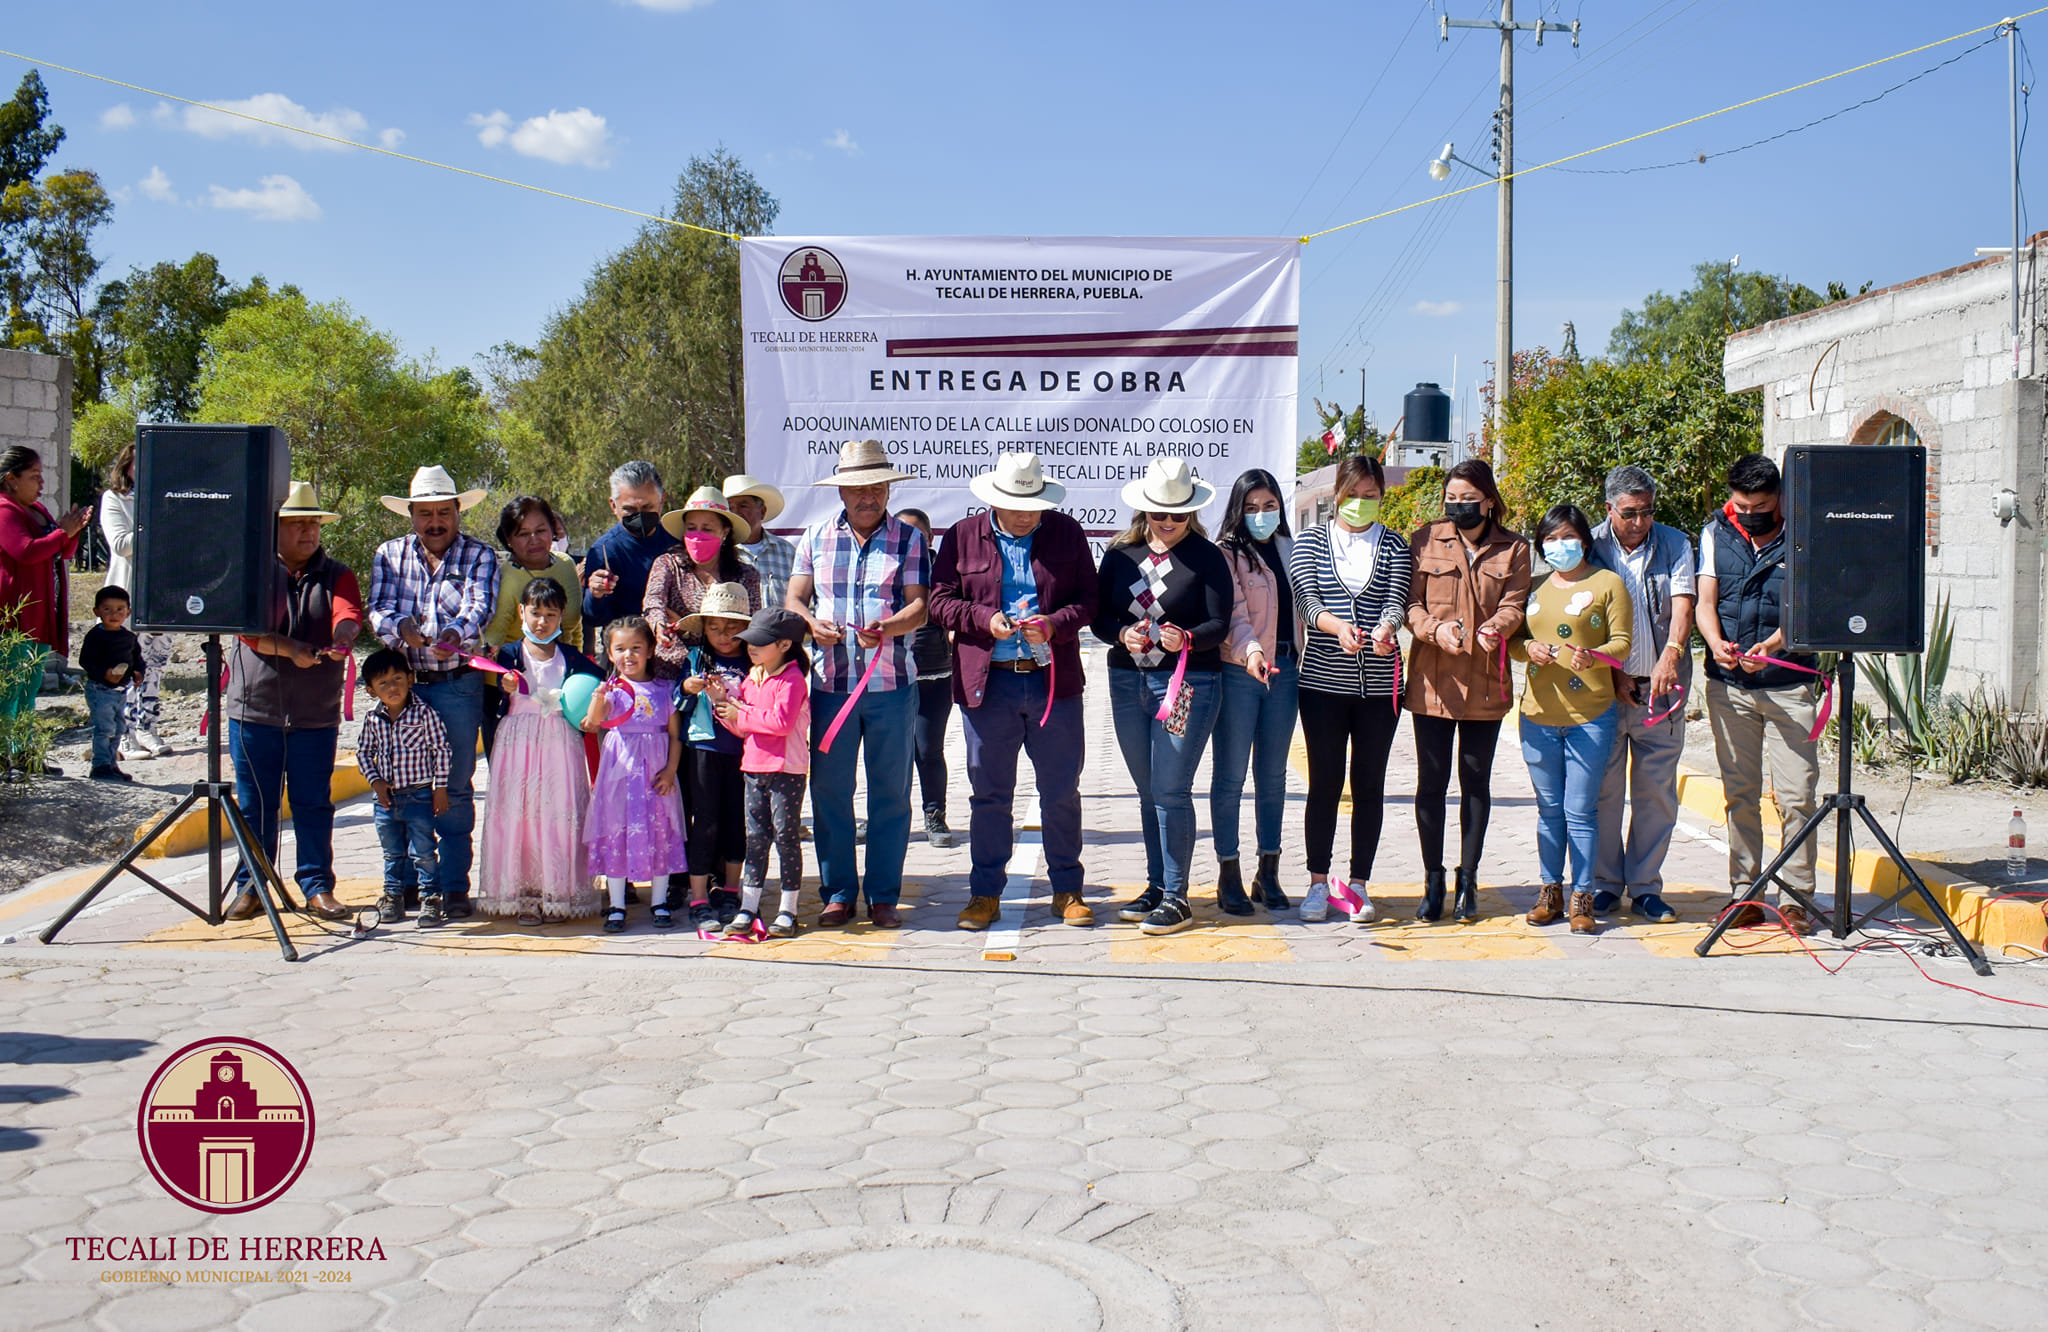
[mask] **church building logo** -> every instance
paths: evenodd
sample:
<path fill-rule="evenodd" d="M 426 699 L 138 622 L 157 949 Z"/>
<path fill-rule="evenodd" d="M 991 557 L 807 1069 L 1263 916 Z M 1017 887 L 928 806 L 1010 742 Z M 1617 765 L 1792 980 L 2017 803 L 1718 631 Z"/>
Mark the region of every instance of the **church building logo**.
<path fill-rule="evenodd" d="M 266 1046 L 241 1038 L 211 1038 L 184 1047 L 162 1062 L 142 1095 L 138 1116 L 138 1132 L 144 1163 L 166 1191 L 194 1209 L 217 1214 L 247 1213 L 272 1201 L 294 1184 L 308 1161 L 314 1136 L 314 1110 L 307 1086 L 287 1060 Z"/>
<path fill-rule="evenodd" d="M 786 309 L 807 323 L 825 320 L 838 311 L 846 300 L 847 278 L 843 266 L 830 251 L 816 246 L 805 246 L 789 252 L 780 269 L 778 286 Z"/>

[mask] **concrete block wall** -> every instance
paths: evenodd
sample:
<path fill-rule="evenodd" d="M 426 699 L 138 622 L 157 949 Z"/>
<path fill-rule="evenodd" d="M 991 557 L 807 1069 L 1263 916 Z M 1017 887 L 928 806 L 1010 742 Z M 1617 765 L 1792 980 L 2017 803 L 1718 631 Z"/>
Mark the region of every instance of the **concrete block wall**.
<path fill-rule="evenodd" d="M 0 348 L 0 449 L 18 445 L 33 447 L 42 455 L 46 487 L 41 501 L 55 516 L 61 516 L 73 503 L 70 491 L 72 365 L 71 358 Z"/>

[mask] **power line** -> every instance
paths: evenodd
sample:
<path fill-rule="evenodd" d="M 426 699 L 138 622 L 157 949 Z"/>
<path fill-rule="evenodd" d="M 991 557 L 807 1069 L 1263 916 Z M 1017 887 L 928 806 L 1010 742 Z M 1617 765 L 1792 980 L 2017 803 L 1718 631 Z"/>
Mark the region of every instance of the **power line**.
<path fill-rule="evenodd" d="M 1386 62 L 1300 197 L 1282 223 L 1283 230 L 1293 219 L 1321 179 L 1398 58 L 1401 51 L 1423 15 L 1434 7 L 1436 0 L 1423 0 L 1408 28 L 1390 51 Z"/>

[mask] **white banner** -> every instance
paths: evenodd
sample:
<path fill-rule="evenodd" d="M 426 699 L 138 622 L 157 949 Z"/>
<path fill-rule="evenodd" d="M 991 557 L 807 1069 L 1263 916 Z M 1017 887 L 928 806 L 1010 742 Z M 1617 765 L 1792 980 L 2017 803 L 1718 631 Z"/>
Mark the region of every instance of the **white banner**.
<path fill-rule="evenodd" d="M 837 510 L 837 491 L 811 484 L 831 474 L 846 439 L 879 438 L 896 470 L 916 477 L 892 491 L 891 508 L 921 507 L 940 529 L 980 508 L 965 484 L 1003 452 L 1037 452 L 1049 477 L 1067 486 L 1066 509 L 1100 542 L 1129 521 L 1118 492 L 1159 456 L 1182 456 L 1218 493 L 1203 517 L 1213 534 L 1230 486 L 1246 468 L 1266 467 L 1291 494 L 1294 469 L 1300 245 L 1292 239 L 974 238 L 964 237 L 763 237 L 742 242 L 747 471 L 780 487 L 790 503 L 774 526 L 792 532 Z"/>

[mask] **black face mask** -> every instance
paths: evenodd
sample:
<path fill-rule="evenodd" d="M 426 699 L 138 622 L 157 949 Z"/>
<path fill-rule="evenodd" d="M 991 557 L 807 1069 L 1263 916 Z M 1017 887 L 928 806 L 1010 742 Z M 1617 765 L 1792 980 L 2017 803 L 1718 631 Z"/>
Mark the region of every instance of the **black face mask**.
<path fill-rule="evenodd" d="M 1739 513 L 1735 515 L 1738 525 L 1751 536 L 1761 536 L 1773 530 L 1778 526 L 1779 520 L 1778 514 L 1774 511 L 1763 513 Z"/>
<path fill-rule="evenodd" d="M 1448 501 L 1443 504 L 1443 514 L 1462 530 L 1473 530 L 1485 524 L 1487 520 L 1486 516 L 1482 511 L 1482 501 Z"/>
<path fill-rule="evenodd" d="M 620 525 L 630 534 L 638 538 L 645 538 L 654 534 L 659 524 L 659 515 L 648 511 L 636 511 L 620 517 Z"/>

